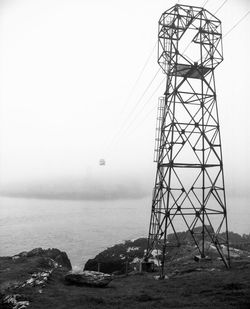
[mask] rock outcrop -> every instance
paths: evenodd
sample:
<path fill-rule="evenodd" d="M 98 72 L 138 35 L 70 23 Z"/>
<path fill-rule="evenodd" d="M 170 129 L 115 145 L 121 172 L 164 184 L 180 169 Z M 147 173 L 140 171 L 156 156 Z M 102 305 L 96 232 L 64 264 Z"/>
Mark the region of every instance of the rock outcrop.
<path fill-rule="evenodd" d="M 0 302 L 1 308 L 7 309 L 11 308 L 16 309 L 23 309 L 27 308 L 30 304 L 30 302 L 25 295 L 17 294 L 11 294 L 13 295 L 8 295 L 3 297 L 1 304 Z"/>
<path fill-rule="evenodd" d="M 147 246 L 147 238 L 140 238 L 133 241 L 126 241 L 122 244 L 118 244 L 107 249 L 100 253 L 93 259 L 89 259 L 85 265 L 84 270 L 99 271 L 110 274 L 113 273 L 122 274 L 130 270 L 132 270 L 131 265 L 134 261 L 138 261 L 143 258 L 145 250 Z"/>
<path fill-rule="evenodd" d="M 144 253 L 147 248 L 147 238 L 140 238 L 133 241 L 126 241 L 123 243 L 115 245 L 101 252 L 92 259 L 89 259 L 85 265 L 84 270 L 99 271 L 106 273 L 122 274 L 131 271 L 141 269 L 140 264 L 144 256 Z M 182 261 L 183 262 L 191 260 L 198 256 L 199 252 L 189 231 L 185 231 L 181 232 L 178 232 L 178 238 L 184 240 L 182 246 L 177 246 L 176 242 L 176 238 L 174 234 L 169 234 L 167 238 L 168 244 L 167 253 L 166 251 L 167 260 L 178 262 Z M 250 255 L 247 251 L 241 250 L 236 248 L 243 245 L 245 240 L 247 240 L 250 236 L 246 235 L 241 236 L 235 233 L 229 232 L 229 239 L 237 239 L 239 243 L 233 244 L 237 247 L 229 247 L 231 257 L 238 258 Z M 221 259 L 215 247 L 206 233 L 205 238 L 205 247 L 207 256 L 206 261 L 213 259 L 216 260 Z M 158 249 L 153 249 L 148 259 L 148 262 L 152 263 L 158 268 L 161 264 L 161 256 L 162 252 Z M 195 227 L 194 232 L 198 234 L 202 231 L 202 227 Z M 212 231 L 210 225 L 205 228 Z M 246 243 L 244 248 L 248 249 L 248 245 Z M 222 251 L 228 248 L 222 246 Z M 200 237 L 195 237 L 198 242 Z M 222 232 L 221 236 L 223 236 Z"/>
<path fill-rule="evenodd" d="M 62 267 L 64 267 L 68 269 L 72 269 L 71 263 L 66 253 L 55 248 L 44 249 L 40 248 L 36 248 L 32 250 L 27 252 L 25 251 L 18 254 L 12 257 L 13 259 L 24 258 L 39 257 L 44 259 L 45 265 L 46 263 L 46 259 L 49 265 L 47 266 L 51 266 L 49 261 L 54 260 L 52 261 Z"/>
<path fill-rule="evenodd" d="M 159 267 L 155 266 L 155 274 L 133 271 L 127 276 L 115 276 L 86 271 L 77 273 L 76 271 L 69 272 L 71 265 L 66 253 L 56 249 L 43 249 L 39 248 L 8 257 L 0 257 L 0 309 L 55 308 L 59 309 L 68 308 L 126 308 L 181 307 L 187 307 L 192 303 L 196 307 L 203 308 L 204 304 L 211 303 L 218 308 L 248 308 L 250 303 L 249 293 L 250 275 L 250 252 L 238 249 L 230 248 L 232 266 L 231 271 L 227 271 L 217 256 L 207 263 L 196 262 L 192 259 L 197 252 L 192 244 L 188 242 L 180 248 L 168 249 L 167 253 L 169 258 L 166 267 L 168 278 L 165 282 L 153 280 L 159 278 Z M 95 259 L 91 260 L 95 271 L 99 268 L 103 273 L 105 268 L 111 272 L 121 272 L 133 270 L 136 263 L 140 263 L 147 245 L 147 238 L 141 238 L 134 241 L 128 241 L 110 248 L 97 255 Z M 159 260 L 161 250 L 153 250 L 150 259 Z M 107 282 L 111 282 L 107 289 L 95 289 L 85 285 L 98 286 L 105 286 Z M 207 248 L 210 254 L 218 252 L 211 244 L 207 243 Z M 159 293 L 162 289 L 162 283 L 169 293 Z M 214 298 L 214 289 L 219 297 Z M 243 241 L 248 237 L 244 236 Z"/>
<path fill-rule="evenodd" d="M 56 249 L 47 249 L 37 248 L 27 252 L 25 251 L 11 257 L 0 257 L 0 270 L 1 274 L 0 283 L 0 308 L 17 309 L 25 309 L 32 303 L 23 291 L 27 290 L 34 289 L 34 293 L 43 293 L 43 288 L 47 285 L 55 270 L 59 269 L 65 273 L 72 269 L 70 261 L 66 253 Z"/>

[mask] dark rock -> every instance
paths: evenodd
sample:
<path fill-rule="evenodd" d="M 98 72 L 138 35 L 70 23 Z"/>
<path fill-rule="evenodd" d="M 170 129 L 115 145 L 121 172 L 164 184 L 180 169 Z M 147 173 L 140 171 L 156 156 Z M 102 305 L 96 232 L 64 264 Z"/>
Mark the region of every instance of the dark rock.
<path fill-rule="evenodd" d="M 125 243 L 118 244 L 106 249 L 97 255 L 93 259 L 89 259 L 85 265 L 84 270 L 91 270 L 96 271 L 98 270 L 107 273 L 124 273 L 131 270 L 136 266 L 134 265 L 144 258 L 144 253 L 147 248 L 147 238 L 140 238 L 133 241 L 125 241 Z M 177 232 L 178 238 L 182 240 L 182 245 L 180 246 L 176 241 L 176 234 L 170 234 L 166 237 L 169 244 L 167 253 L 169 260 L 178 258 L 192 259 L 195 255 L 199 254 L 190 231 Z M 218 256 L 217 249 L 215 253 L 213 251 L 210 247 L 211 243 L 210 235 L 209 237 L 208 233 L 214 233 L 213 228 L 209 225 L 205 225 L 205 238 L 207 242 L 207 250 L 210 255 L 203 260 L 207 261 Z M 198 226 L 193 229 L 195 236 L 196 242 L 199 242 L 202 238 L 203 227 Z M 161 253 L 160 249 L 158 255 L 152 254 L 148 257 L 148 261 L 153 260 L 157 262 L 162 259 Z M 241 236 L 235 233 L 234 238 L 243 241 L 250 240 L 250 235 L 245 235 Z M 159 241 L 159 250 L 164 243 Z M 200 260 L 197 256 L 194 260 Z M 231 257 L 233 253 L 231 249 Z M 222 237 L 223 233 L 219 235 Z M 236 253 L 239 255 L 236 251 L 235 256 L 236 258 Z M 142 267 L 146 266 L 147 265 L 142 265 Z"/>
<path fill-rule="evenodd" d="M 53 261 L 48 260 L 44 259 L 41 259 L 41 264 L 44 263 L 46 264 L 42 265 L 40 266 L 49 267 L 47 266 L 52 267 L 56 265 L 49 265 L 54 261 L 59 265 L 68 269 L 72 269 L 71 263 L 66 253 L 55 248 L 49 249 L 36 248 L 32 250 L 28 252 L 27 252 L 26 256 L 29 257 L 34 257 L 49 258 L 53 260 Z M 23 257 L 23 251 L 21 254 L 22 254 Z"/>
<path fill-rule="evenodd" d="M 33 290 L 42 293 L 42 289 L 48 284 L 52 276 L 60 274 L 60 278 L 72 268 L 70 261 L 66 253 L 56 249 L 47 249 L 37 248 L 27 252 L 22 252 L 11 257 L 0 257 L 0 271 L 1 275 L 0 280 L 0 308 L 23 309 L 29 306 L 31 301 L 29 297 L 23 294 L 19 294 L 16 292 L 21 292 L 21 293 Z"/>
<path fill-rule="evenodd" d="M 111 274 L 115 272 L 121 274 L 125 273 L 131 270 L 129 265 L 135 258 L 139 259 L 143 258 L 144 254 L 144 250 L 146 249 L 147 245 L 147 238 L 140 238 L 133 241 L 125 241 L 125 243 L 115 245 L 107 249 L 100 253 L 93 259 L 89 259 L 85 265 L 84 270 L 89 270 L 96 271 L 98 270 L 102 272 Z"/>
<path fill-rule="evenodd" d="M 24 251 L 18 254 L 20 255 L 18 256 L 23 257 L 27 257 L 28 253 L 27 251 Z"/>
<path fill-rule="evenodd" d="M 54 261 L 58 263 L 60 265 L 67 268 L 68 269 L 72 269 L 71 263 L 69 259 L 68 258 L 67 254 L 64 252 L 62 252 L 54 258 Z"/>
<path fill-rule="evenodd" d="M 44 253 L 44 250 L 41 248 L 36 248 L 34 249 L 30 250 L 32 251 L 27 252 L 27 257 L 40 256 Z M 19 254 L 19 255 L 23 254 L 23 252 Z"/>
<path fill-rule="evenodd" d="M 15 294 L 8 294 L 10 295 L 6 295 L 1 298 L 1 304 L 0 302 L 1 308 L 4 308 L 21 309 L 24 309 L 28 307 L 30 303 L 30 302 L 26 296 L 25 295 Z"/>
<path fill-rule="evenodd" d="M 23 294 L 16 294 L 16 297 L 15 297 L 17 301 L 30 301 L 30 298 Z"/>

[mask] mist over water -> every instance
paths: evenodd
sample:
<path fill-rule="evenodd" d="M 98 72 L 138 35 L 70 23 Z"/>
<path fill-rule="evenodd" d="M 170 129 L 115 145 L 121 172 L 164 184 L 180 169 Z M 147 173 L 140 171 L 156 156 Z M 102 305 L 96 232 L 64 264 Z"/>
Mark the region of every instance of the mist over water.
<path fill-rule="evenodd" d="M 23 251 L 30 250 L 37 247 L 50 248 L 55 247 L 61 250 L 66 251 L 73 265 L 83 266 L 87 260 L 106 248 L 122 241 L 147 236 L 150 217 L 151 205 L 151 196 L 140 199 L 112 200 L 100 201 L 83 201 L 35 199 L 15 198 L 10 198 L 4 197 L 0 198 L 1 207 L 0 210 L 0 256 L 13 255 Z M 249 203 L 248 198 L 228 198 L 228 212 L 229 230 L 241 234 L 246 233 L 250 233 L 250 226 L 249 221 L 245 219 L 250 217 L 250 208 L 245 206 Z M 177 230 L 186 230 L 185 226 L 181 223 Z"/>
<path fill-rule="evenodd" d="M 37 247 L 50 248 L 55 247 L 61 250 L 66 251 L 73 265 L 83 265 L 86 260 L 94 256 L 99 252 L 107 247 L 124 240 L 136 238 L 147 235 L 149 221 L 150 207 L 150 198 L 132 200 L 106 201 L 72 201 L 56 200 L 34 199 L 10 198 L 1 198 L 1 208 L 0 231 L 1 235 L 0 244 L 0 255 L 13 255 L 22 251 L 29 250 Z"/>
<path fill-rule="evenodd" d="M 157 62 L 157 51 L 152 49 L 157 39 L 157 22 L 161 14 L 177 1 L 143 1 L 143 22 L 139 22 L 142 10 L 141 1 L 72 1 L 49 0 L 38 1 L 26 0 L 20 1 L 0 1 L 1 26 L 1 61 L 0 80 L 1 84 L 0 159 L 0 194 L 11 198 L 0 198 L 0 255 L 10 255 L 37 247 L 56 247 L 67 252 L 73 264 L 81 264 L 101 250 L 120 241 L 147 235 L 151 208 L 151 192 L 156 169 L 152 161 L 155 138 L 155 125 L 158 97 L 165 93 L 165 83 L 161 84 L 163 75 L 154 73 L 159 69 Z M 226 190 L 232 194 L 227 199 L 229 230 L 242 234 L 250 232 L 250 213 L 249 200 L 250 166 L 249 162 L 250 150 L 248 123 L 250 111 L 248 86 L 249 58 L 248 29 L 249 19 L 245 19 L 240 25 L 230 30 L 249 9 L 249 1 L 230 0 L 217 15 L 226 31 L 231 30 L 230 34 L 223 40 L 224 60 L 216 71 L 216 83 L 222 140 Z M 220 5 L 214 1 L 207 1 L 206 8 L 214 13 Z M 107 163 L 105 167 L 99 167 L 99 158 L 104 158 Z M 190 4 L 200 6 L 200 0 L 189 0 Z M 231 65 L 239 63 L 238 54 L 245 65 Z M 103 35 L 96 38 L 95 34 L 100 32 L 100 24 Z M 187 230 L 181 222 L 178 230 Z M 145 60 L 148 65 L 144 71 Z"/>

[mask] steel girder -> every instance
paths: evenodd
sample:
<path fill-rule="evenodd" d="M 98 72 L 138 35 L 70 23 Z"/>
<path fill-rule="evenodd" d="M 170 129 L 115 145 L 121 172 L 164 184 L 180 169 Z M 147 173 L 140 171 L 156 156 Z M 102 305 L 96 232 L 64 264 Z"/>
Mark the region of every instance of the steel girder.
<path fill-rule="evenodd" d="M 160 250 L 162 269 L 163 274 L 168 245 L 180 246 L 184 240 L 179 237 L 178 229 L 186 227 L 202 258 L 206 257 L 206 248 L 208 241 L 219 254 L 226 266 L 230 267 L 226 203 L 220 131 L 215 84 L 214 70 L 223 59 L 222 48 L 221 22 L 213 15 L 203 8 L 181 5 L 176 5 L 163 13 L 159 21 L 158 42 L 158 62 L 166 76 L 166 91 L 159 101 L 159 111 L 155 157 L 157 164 L 155 184 L 153 192 L 151 216 L 146 257 L 149 258 L 154 249 Z M 168 240 L 169 231 L 174 235 L 175 241 L 170 244 Z M 185 49 L 186 43 L 190 43 Z"/>

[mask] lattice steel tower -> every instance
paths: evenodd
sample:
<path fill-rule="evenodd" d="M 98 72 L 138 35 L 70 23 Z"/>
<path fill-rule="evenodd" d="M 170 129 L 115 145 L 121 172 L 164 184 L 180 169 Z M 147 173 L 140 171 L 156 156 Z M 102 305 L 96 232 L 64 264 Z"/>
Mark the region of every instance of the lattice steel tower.
<path fill-rule="evenodd" d="M 221 22 L 213 15 L 203 8 L 176 4 L 176 5 L 163 13 L 159 21 L 158 42 L 158 62 L 166 76 L 166 90 L 163 97 L 159 99 L 155 155 L 157 166 L 155 185 L 153 192 L 152 208 L 148 241 L 147 258 L 154 248 L 161 249 L 162 263 L 162 274 L 164 270 L 164 265 L 168 244 L 167 234 L 173 233 L 175 239 L 174 245 L 179 246 L 182 242 L 177 232 L 186 228 L 190 231 L 191 237 L 199 251 L 201 257 L 205 257 L 208 238 L 216 249 L 226 266 L 230 267 L 228 240 L 228 231 L 221 142 L 214 73 L 215 69 L 223 59 L 222 48 Z"/>

